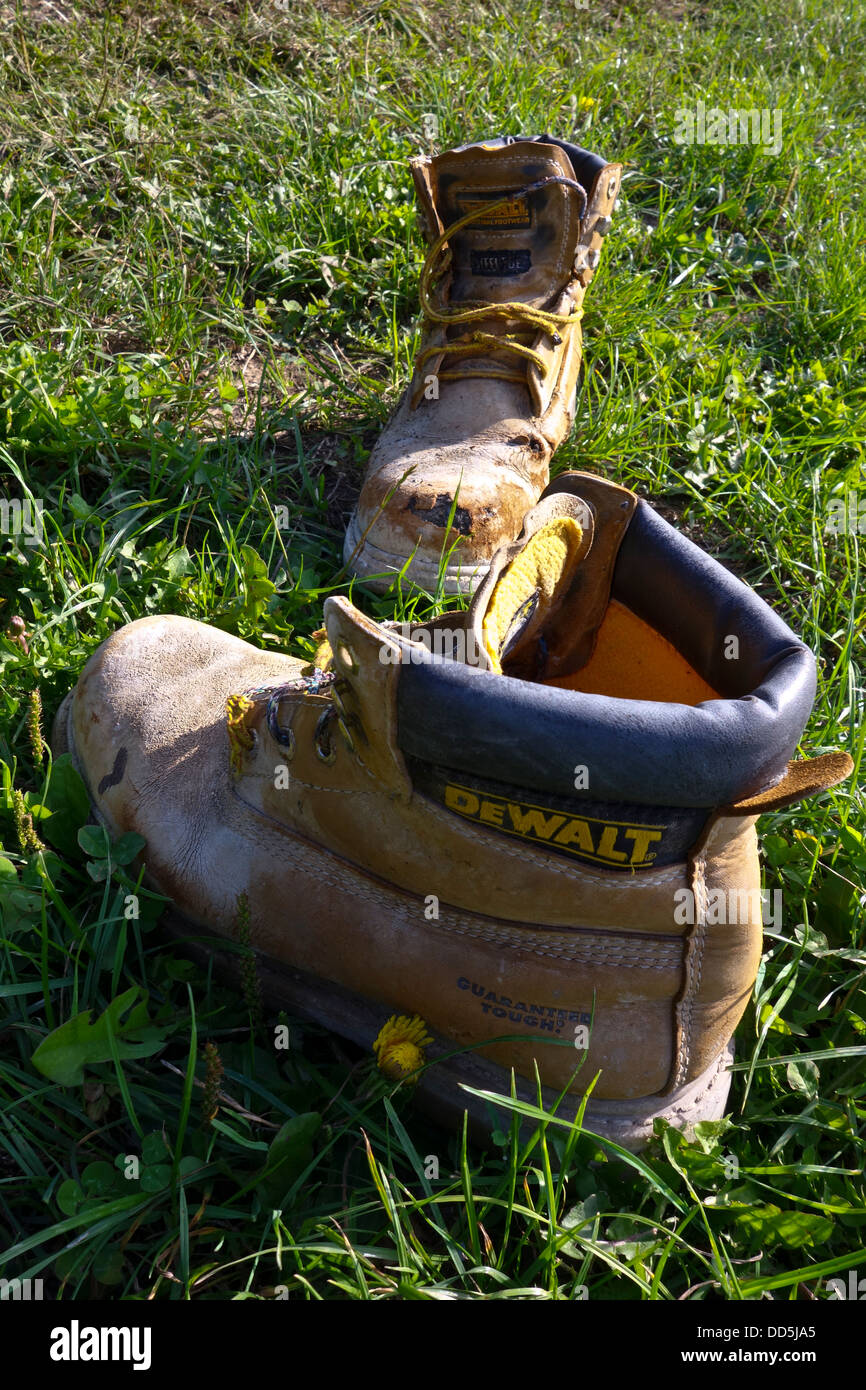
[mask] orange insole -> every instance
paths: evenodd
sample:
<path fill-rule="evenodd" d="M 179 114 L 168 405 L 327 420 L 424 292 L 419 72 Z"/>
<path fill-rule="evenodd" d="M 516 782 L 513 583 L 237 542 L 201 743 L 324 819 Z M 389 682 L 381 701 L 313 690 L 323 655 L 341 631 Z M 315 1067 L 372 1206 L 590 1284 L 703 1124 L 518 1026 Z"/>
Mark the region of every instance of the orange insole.
<path fill-rule="evenodd" d="M 578 691 L 627 699 L 677 703 L 693 705 L 720 697 L 693 668 L 671 643 L 619 602 L 611 600 L 599 631 L 592 657 L 578 672 L 546 680 L 545 684 Z"/>

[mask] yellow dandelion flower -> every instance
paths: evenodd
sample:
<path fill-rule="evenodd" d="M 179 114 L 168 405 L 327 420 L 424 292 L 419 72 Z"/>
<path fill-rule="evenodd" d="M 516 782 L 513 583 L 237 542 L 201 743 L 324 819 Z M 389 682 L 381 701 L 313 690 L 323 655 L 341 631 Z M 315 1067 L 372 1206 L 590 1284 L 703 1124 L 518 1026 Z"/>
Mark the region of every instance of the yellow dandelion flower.
<path fill-rule="evenodd" d="M 248 721 L 255 708 L 254 702 L 242 694 L 229 695 L 226 704 L 226 713 L 227 727 L 230 749 L 230 761 L 233 772 L 237 775 L 241 773 L 243 766 L 243 754 L 251 749 L 254 743 L 253 731 L 248 727 Z"/>
<path fill-rule="evenodd" d="M 801 841 L 811 852 L 816 845 L 819 854 L 823 854 L 824 850 L 823 846 L 816 837 L 808 833 L 795 828 L 793 832 L 794 837 Z"/>
<path fill-rule="evenodd" d="M 415 1074 L 425 1061 L 424 1048 L 434 1040 L 427 1032 L 425 1022 L 418 1016 L 393 1015 L 387 1020 L 373 1044 L 373 1050 L 377 1055 L 377 1065 L 384 1074 L 394 1080 L 418 1080 Z"/>
<path fill-rule="evenodd" d="M 311 664 L 312 668 L 324 671 L 332 669 L 333 654 L 326 629 L 322 628 L 312 633 L 312 641 L 316 644 Z"/>

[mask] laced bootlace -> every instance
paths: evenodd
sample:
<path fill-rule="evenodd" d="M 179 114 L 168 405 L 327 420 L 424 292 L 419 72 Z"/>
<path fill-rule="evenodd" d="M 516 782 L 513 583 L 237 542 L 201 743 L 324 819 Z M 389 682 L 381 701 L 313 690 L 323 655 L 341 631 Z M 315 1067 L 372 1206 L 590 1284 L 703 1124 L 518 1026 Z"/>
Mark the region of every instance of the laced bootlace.
<path fill-rule="evenodd" d="M 555 347 L 563 341 L 559 327 L 570 333 L 583 317 L 583 310 L 577 306 L 567 314 L 551 312 L 519 301 L 496 303 L 472 300 L 462 301 L 456 306 L 440 307 L 434 302 L 433 287 L 449 267 L 451 252 L 447 244 L 454 235 L 467 225 L 512 200 L 524 197 L 550 184 L 559 184 L 581 195 L 582 201 L 580 217 L 586 215 L 587 195 L 581 184 L 563 176 L 551 175 L 471 211 L 450 225 L 430 247 L 422 269 L 419 294 L 425 327 L 429 328 L 436 324 L 449 326 L 498 318 L 518 322 L 535 334 L 540 331 L 549 335 Z M 429 347 L 418 354 L 415 365 L 420 367 L 428 358 L 445 355 L 479 356 L 479 348 L 487 353 L 511 353 L 533 364 L 544 379 L 549 366 L 540 353 L 525 343 L 526 333 L 471 330 L 453 337 L 445 343 Z M 460 369 L 437 372 L 439 378 L 453 380 L 474 377 L 496 378 L 525 384 L 525 374 L 503 368 L 468 365 Z"/>

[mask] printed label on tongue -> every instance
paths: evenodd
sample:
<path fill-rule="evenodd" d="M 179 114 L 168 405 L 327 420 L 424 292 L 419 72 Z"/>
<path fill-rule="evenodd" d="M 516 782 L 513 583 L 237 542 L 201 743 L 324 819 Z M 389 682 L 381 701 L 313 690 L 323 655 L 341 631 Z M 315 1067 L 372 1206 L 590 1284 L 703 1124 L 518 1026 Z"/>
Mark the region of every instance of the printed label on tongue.
<path fill-rule="evenodd" d="M 527 249 L 491 249 L 470 250 L 470 266 L 472 275 L 502 278 L 524 274 L 531 269 L 531 252 Z"/>
<path fill-rule="evenodd" d="M 532 214 L 527 200 L 523 197 L 511 197 L 507 190 L 491 190 L 482 192 L 460 192 L 455 196 L 461 215 L 464 216 L 477 210 L 480 205 L 495 203 L 505 199 L 499 206 L 477 217 L 464 230 L 468 232 L 476 228 L 495 228 L 501 230 L 523 229 L 530 228 L 532 224 Z"/>

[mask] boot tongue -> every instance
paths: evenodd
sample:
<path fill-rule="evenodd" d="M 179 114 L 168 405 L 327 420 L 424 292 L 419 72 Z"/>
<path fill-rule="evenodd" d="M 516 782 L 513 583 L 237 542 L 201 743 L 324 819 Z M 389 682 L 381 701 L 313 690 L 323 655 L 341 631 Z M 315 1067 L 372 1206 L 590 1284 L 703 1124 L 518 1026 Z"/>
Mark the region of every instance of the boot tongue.
<path fill-rule="evenodd" d="M 594 519 L 591 510 L 580 498 L 557 496 L 539 504 L 526 517 L 522 534 L 514 544 L 499 551 L 483 584 L 477 591 L 466 619 L 477 647 L 490 670 L 531 679 L 544 667 L 547 655 L 546 630 L 572 590 L 577 572 L 593 544 Z"/>
<path fill-rule="evenodd" d="M 494 555 L 488 574 L 475 595 L 465 620 L 482 662 L 493 672 L 538 682 L 578 670 L 588 661 L 607 609 L 618 549 L 637 502 L 631 491 L 585 473 L 563 474 L 525 519 L 520 538 Z"/>
<path fill-rule="evenodd" d="M 571 275 L 580 229 L 581 195 L 560 184 L 551 184 L 526 195 L 521 189 L 551 175 L 577 179 L 569 157 L 558 146 L 524 140 L 501 147 L 478 145 L 440 155 L 430 162 L 428 173 L 433 204 L 443 230 L 471 212 L 504 198 L 508 201 L 478 217 L 448 240 L 452 254 L 450 302 L 469 300 L 496 302 L 519 301 L 541 308 L 562 290 Z"/>
<path fill-rule="evenodd" d="M 544 628 L 551 616 L 559 607 L 572 584 L 576 567 L 586 553 L 591 536 L 574 516 L 561 516 L 548 522 L 535 533 L 498 579 L 481 619 L 481 630 L 484 650 L 492 671 L 502 674 L 504 665 L 519 660 L 520 655 L 544 643 Z"/>
<path fill-rule="evenodd" d="M 427 624 L 375 623 L 342 597 L 328 597 L 324 609 L 328 639 L 316 657 L 351 687 L 362 725 L 396 727 L 395 681 L 398 668 L 426 658 L 416 650 L 419 642 L 438 659 L 454 660 L 519 679 L 545 681 L 578 671 L 590 659 L 608 605 L 617 553 L 638 501 L 630 490 L 593 475 L 570 471 L 557 478 L 526 517 L 518 540 L 497 550 L 484 579 L 465 613 L 447 613 Z"/>

